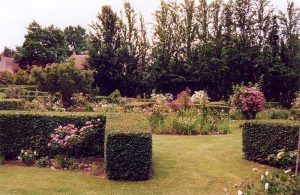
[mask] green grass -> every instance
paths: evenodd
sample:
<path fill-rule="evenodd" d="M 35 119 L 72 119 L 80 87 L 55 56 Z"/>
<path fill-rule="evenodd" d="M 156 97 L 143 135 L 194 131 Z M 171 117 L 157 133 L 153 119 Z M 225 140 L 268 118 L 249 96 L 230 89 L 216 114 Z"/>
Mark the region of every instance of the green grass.
<path fill-rule="evenodd" d="M 231 122 L 232 134 L 219 136 L 185 136 L 153 135 L 153 177 L 150 181 L 136 182 L 119 182 L 111 181 L 99 177 L 86 175 L 82 173 L 36 168 L 4 166 L 0 166 L 0 194 L 105 194 L 208 194 L 225 194 L 223 188 L 232 186 L 236 183 L 240 182 L 248 176 L 252 174 L 252 168 L 261 166 L 260 165 L 244 160 L 242 154 L 241 129 L 238 127 L 241 122 Z M 108 127 L 111 128 L 125 122 L 128 124 L 140 122 L 146 126 L 145 117 L 140 114 L 132 114 L 120 114 L 108 115 Z"/>

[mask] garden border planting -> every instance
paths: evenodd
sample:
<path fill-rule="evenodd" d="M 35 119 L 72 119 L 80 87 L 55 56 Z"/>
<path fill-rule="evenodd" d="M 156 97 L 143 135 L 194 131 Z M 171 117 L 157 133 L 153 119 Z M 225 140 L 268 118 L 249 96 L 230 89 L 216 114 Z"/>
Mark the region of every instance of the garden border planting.
<path fill-rule="evenodd" d="M 73 124 L 77 126 L 83 126 L 87 121 L 98 120 L 103 124 L 98 129 L 97 133 L 84 143 L 79 153 L 73 155 L 87 156 L 98 155 L 104 156 L 104 135 L 105 131 L 106 117 L 102 115 L 94 113 L 81 113 L 59 112 L 37 112 L 15 111 L 0 111 L 0 152 L 4 155 L 6 159 L 11 159 L 15 158 L 19 155 L 21 150 L 28 149 L 36 150 L 42 156 L 50 155 L 51 151 L 49 149 L 48 144 L 50 141 L 50 134 L 53 133 L 54 129 L 61 125 Z"/>

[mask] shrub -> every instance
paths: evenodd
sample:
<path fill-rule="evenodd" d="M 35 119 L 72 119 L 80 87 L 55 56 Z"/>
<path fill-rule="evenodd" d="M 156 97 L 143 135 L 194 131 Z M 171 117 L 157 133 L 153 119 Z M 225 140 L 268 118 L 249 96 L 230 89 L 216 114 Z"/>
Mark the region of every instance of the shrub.
<path fill-rule="evenodd" d="M 36 160 L 35 162 L 35 166 L 38 167 L 48 167 L 50 165 L 50 161 L 48 157 L 46 156 L 47 157 L 42 157 Z"/>
<path fill-rule="evenodd" d="M 21 152 L 19 156 L 18 155 L 18 159 L 22 162 L 31 163 L 35 162 L 35 159 L 36 161 L 38 155 L 36 151 L 34 151 L 31 149 L 27 149 L 25 150 L 21 150 Z"/>
<path fill-rule="evenodd" d="M 25 106 L 25 101 L 21 99 L 0 99 L 0 110 L 23 110 Z"/>
<path fill-rule="evenodd" d="M 4 72 L 0 72 L 0 84 L 5 85 L 7 85 L 14 84 L 15 80 L 15 78 L 13 74 L 8 71 L 2 71 Z"/>
<path fill-rule="evenodd" d="M 17 86 L 10 86 L 4 90 L 4 94 L 5 93 L 7 98 L 20 98 L 23 93 L 25 92 L 24 88 Z"/>
<path fill-rule="evenodd" d="M 195 91 L 191 98 L 191 100 L 195 105 L 195 103 L 200 105 L 203 106 L 209 103 L 209 98 L 206 92 L 204 91 Z"/>
<path fill-rule="evenodd" d="M 24 70 L 20 69 L 15 75 L 15 84 L 20 85 L 27 85 L 29 82 L 30 77 L 28 73 Z"/>
<path fill-rule="evenodd" d="M 243 114 L 246 118 L 247 119 L 255 119 L 257 113 L 265 109 L 265 98 L 262 92 L 256 87 L 243 87 L 233 95 L 233 98 L 232 103 L 234 108 L 243 113 Z"/>
<path fill-rule="evenodd" d="M 47 91 L 51 93 L 57 93 L 57 92 L 61 93 L 63 102 L 65 106 L 69 106 L 71 102 L 71 98 L 74 93 L 92 93 L 94 88 L 92 86 L 94 80 L 93 75 L 93 71 L 89 70 L 82 70 L 74 66 L 74 61 L 68 61 L 61 64 L 55 64 L 47 65 L 45 69 L 40 68 L 36 67 L 32 69 L 32 75 L 35 79 L 40 89 Z"/>
<path fill-rule="evenodd" d="M 111 133 L 107 135 L 106 140 L 105 163 L 106 172 L 109 179 L 114 180 L 124 180 L 135 181 L 146 180 L 150 178 L 151 169 L 152 163 L 152 138 L 150 133 L 121 133 Z"/>
<path fill-rule="evenodd" d="M 41 113 L 37 112 L 11 111 L 2 111 L 0 114 L 0 152 L 8 159 L 12 159 L 18 156 L 19 152 L 23 149 L 31 149 L 36 151 L 41 156 L 46 156 L 50 155 L 51 151 L 48 146 L 50 139 L 50 134 L 53 133 L 54 129 L 60 125 L 64 126 L 71 123 L 82 127 L 87 121 L 91 121 L 99 119 L 102 125 L 97 128 L 98 132 L 84 143 L 76 155 L 83 156 L 103 155 L 104 151 L 104 134 L 106 119 L 105 117 L 99 114 L 89 113 L 75 113 L 53 112 L 47 112 Z"/>
<path fill-rule="evenodd" d="M 78 164 L 76 163 L 75 159 L 71 158 L 67 158 L 66 156 L 60 155 L 56 155 L 54 159 L 54 168 L 61 169 L 68 169 L 72 170 L 78 168 Z"/>
<path fill-rule="evenodd" d="M 184 110 L 189 109 L 192 103 L 190 99 L 191 97 L 191 90 L 189 88 L 185 88 L 187 89 L 183 91 L 178 94 L 176 99 L 169 103 L 170 107 L 175 111 L 179 111 Z"/>
<path fill-rule="evenodd" d="M 109 97 L 113 104 L 114 103 L 119 103 L 119 102 L 121 98 L 121 94 L 119 90 L 117 89 L 109 95 Z"/>
<path fill-rule="evenodd" d="M 269 119 L 289 119 L 289 118 L 291 114 L 292 113 L 288 110 L 271 109 L 270 110 L 258 113 L 257 118 L 258 119 L 266 119 L 264 120 Z"/>
<path fill-rule="evenodd" d="M 69 110 L 79 112 L 93 112 L 94 110 L 92 105 L 89 101 L 88 97 L 83 95 L 84 94 L 80 93 L 78 94 L 73 94 L 73 95 L 72 99 L 71 97 L 72 105 Z"/>
<path fill-rule="evenodd" d="M 300 126 L 300 123 L 289 121 L 251 121 L 242 125 L 243 129 L 242 139 L 243 145 L 243 149 L 244 155 L 247 160 L 256 161 L 266 163 L 272 165 L 278 165 L 278 162 L 274 162 L 270 159 L 270 155 L 277 155 L 280 150 L 284 150 L 288 152 L 293 151 L 297 149 L 298 138 L 298 134 Z M 295 165 L 295 157 L 292 162 L 293 163 L 285 164 L 280 165 L 283 167 L 289 167 Z"/>
<path fill-rule="evenodd" d="M 289 194 L 294 195 L 298 194 L 299 190 L 297 186 L 297 180 L 296 176 L 293 175 L 290 170 L 282 171 L 267 171 L 263 173 L 262 171 L 255 168 L 253 169 L 255 173 L 252 177 L 248 177 L 241 185 L 234 187 L 239 187 L 239 189 L 233 189 L 228 191 L 226 190 L 226 194 L 236 194 L 236 190 L 238 195 L 241 194 L 241 195 L 245 194 L 246 195 L 255 194 L 266 195 Z"/>
<path fill-rule="evenodd" d="M 69 124 L 65 126 L 60 126 L 56 128 L 55 128 L 54 132 L 50 135 L 51 139 L 49 144 L 47 145 L 56 153 L 63 154 L 67 157 L 73 156 L 77 156 L 79 155 L 83 147 L 84 149 L 88 143 L 89 140 L 97 139 L 98 129 L 101 128 L 101 124 L 102 126 L 101 120 L 97 121 L 93 120 L 95 121 L 87 121 L 85 125 L 80 128 L 78 128 L 73 124 Z"/>

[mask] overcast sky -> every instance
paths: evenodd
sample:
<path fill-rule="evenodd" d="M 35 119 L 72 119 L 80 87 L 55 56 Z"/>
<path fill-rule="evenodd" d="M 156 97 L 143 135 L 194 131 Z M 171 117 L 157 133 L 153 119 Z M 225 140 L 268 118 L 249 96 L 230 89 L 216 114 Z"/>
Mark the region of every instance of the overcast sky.
<path fill-rule="evenodd" d="M 0 51 L 2 51 L 5 46 L 13 48 L 16 46 L 21 46 L 24 40 L 24 36 L 26 33 L 26 28 L 33 19 L 43 26 L 47 26 L 51 24 L 63 29 L 65 27 L 69 25 L 80 25 L 88 29 L 90 23 L 95 20 L 97 14 L 103 5 L 111 5 L 114 10 L 119 12 L 122 8 L 124 0 L 0 0 Z M 151 23 L 153 19 L 153 13 L 159 6 L 161 0 L 129 0 L 132 5 L 137 12 L 141 12 L 144 16 L 147 23 Z M 286 0 L 270 0 L 277 7 L 282 10 L 286 9 Z M 300 0 L 293 0 L 299 8 Z M 178 2 L 182 2 L 184 0 L 178 0 Z"/>

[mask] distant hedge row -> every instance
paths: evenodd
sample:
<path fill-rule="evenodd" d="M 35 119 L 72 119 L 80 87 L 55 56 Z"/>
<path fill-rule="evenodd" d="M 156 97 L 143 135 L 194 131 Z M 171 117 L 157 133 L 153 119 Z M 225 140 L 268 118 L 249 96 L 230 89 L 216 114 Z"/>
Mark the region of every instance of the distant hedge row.
<path fill-rule="evenodd" d="M 243 149 L 244 155 L 247 160 L 262 162 L 272 165 L 283 167 L 289 167 L 295 165 L 295 157 L 289 157 L 285 158 L 285 153 L 297 150 L 298 138 L 299 133 L 300 123 L 296 121 L 272 120 L 274 121 L 250 121 L 242 125 L 243 129 L 242 139 L 243 145 Z M 270 156 L 274 156 L 274 159 L 270 158 Z"/>
<path fill-rule="evenodd" d="M 22 99 L 0 99 L 0 110 L 23 110 L 25 106 L 25 101 Z"/>

